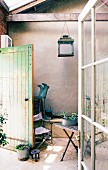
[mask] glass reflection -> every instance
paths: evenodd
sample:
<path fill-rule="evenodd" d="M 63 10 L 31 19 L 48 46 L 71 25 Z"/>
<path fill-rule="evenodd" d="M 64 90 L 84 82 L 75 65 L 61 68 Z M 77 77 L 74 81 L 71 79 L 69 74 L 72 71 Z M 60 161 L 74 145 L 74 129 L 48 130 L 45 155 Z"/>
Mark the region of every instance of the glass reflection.
<path fill-rule="evenodd" d="M 96 170 L 108 170 L 108 135 L 101 131 L 102 130 L 96 129 L 96 132 L 95 139 L 96 137 L 95 142 L 95 147 L 96 153 L 95 160 Z"/>
<path fill-rule="evenodd" d="M 87 121 L 83 119 L 83 140 L 84 138 L 83 143 L 83 158 L 84 162 L 88 168 L 89 169 L 91 169 L 91 126 Z"/>
<path fill-rule="evenodd" d="M 97 23 L 97 20 L 95 26 L 96 30 L 95 28 L 96 40 L 96 61 L 99 60 L 104 59 L 108 57 L 108 22 L 106 21 L 98 21 Z M 108 0 L 103 0 L 99 1 L 95 9 L 96 10 L 96 14 L 101 13 L 106 13 L 107 15 L 108 11 Z"/>
<path fill-rule="evenodd" d="M 95 114 L 96 122 L 100 123 L 102 126 L 107 127 L 108 127 L 108 63 L 103 63 L 105 64 L 101 64 L 97 66 L 96 67 L 96 90 L 95 105 Z"/>
<path fill-rule="evenodd" d="M 84 21 L 84 56 L 83 65 L 85 65 L 91 63 L 92 59 L 91 50 L 91 22 L 89 21 Z M 89 17 L 90 18 L 91 17 L 91 13 L 89 13 L 89 14 L 85 20 Z"/>
<path fill-rule="evenodd" d="M 91 68 L 88 68 L 84 70 L 84 97 L 83 110 L 83 114 L 90 118 L 91 118 Z"/>

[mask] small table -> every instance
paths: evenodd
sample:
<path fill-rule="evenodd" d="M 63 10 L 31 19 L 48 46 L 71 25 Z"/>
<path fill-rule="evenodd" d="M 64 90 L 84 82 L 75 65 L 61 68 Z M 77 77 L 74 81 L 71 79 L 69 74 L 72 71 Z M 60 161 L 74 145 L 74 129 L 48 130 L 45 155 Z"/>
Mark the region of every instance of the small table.
<path fill-rule="evenodd" d="M 36 149 L 33 149 L 31 152 L 32 158 L 33 160 L 33 155 L 35 155 L 35 161 L 39 160 L 40 159 L 39 152 L 40 154 L 40 150 Z"/>
<path fill-rule="evenodd" d="M 72 138 L 74 134 L 74 132 L 77 132 L 78 130 L 78 126 L 65 126 L 61 124 L 63 123 L 56 123 L 52 124 L 64 130 L 65 133 L 69 139 L 64 152 L 62 156 L 61 161 L 63 161 L 63 159 L 67 150 L 70 143 L 70 141 L 78 153 L 78 146 L 76 145 L 75 144 L 72 139 Z M 67 130 L 71 131 L 71 134 L 70 137 L 68 133 Z"/>

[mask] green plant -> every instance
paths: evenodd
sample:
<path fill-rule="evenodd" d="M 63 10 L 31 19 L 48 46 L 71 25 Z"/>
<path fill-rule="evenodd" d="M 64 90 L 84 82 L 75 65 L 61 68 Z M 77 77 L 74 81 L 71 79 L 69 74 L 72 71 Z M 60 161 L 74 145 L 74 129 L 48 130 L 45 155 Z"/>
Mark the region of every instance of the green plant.
<path fill-rule="evenodd" d="M 6 124 L 6 120 L 7 120 L 4 113 L 4 116 L 2 113 L 0 116 L 0 146 L 3 145 L 4 146 L 8 144 L 8 142 L 6 140 L 6 135 L 3 131 L 3 124 Z"/>
<path fill-rule="evenodd" d="M 16 149 L 20 151 L 21 150 L 30 149 L 30 148 L 29 144 L 20 144 L 16 146 Z"/>
<path fill-rule="evenodd" d="M 63 115 L 63 118 L 69 120 L 74 120 L 78 118 L 78 117 L 77 113 L 74 113 L 68 114 L 68 112 L 63 111 L 63 113 L 59 115 Z"/>

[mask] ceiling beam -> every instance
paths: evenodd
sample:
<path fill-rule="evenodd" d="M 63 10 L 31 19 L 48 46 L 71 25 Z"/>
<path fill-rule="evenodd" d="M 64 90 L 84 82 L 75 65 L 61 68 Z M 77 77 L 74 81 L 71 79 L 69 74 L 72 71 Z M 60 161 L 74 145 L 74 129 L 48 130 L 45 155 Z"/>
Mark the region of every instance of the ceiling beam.
<path fill-rule="evenodd" d="M 34 1 L 20 7 L 17 7 L 17 8 L 10 11 L 10 14 L 16 14 L 28 9 L 37 5 L 46 1 L 47 0 L 36 0 Z"/>
<path fill-rule="evenodd" d="M 103 2 L 107 7 L 108 5 L 108 1 L 106 0 L 101 0 L 101 2 Z"/>
<path fill-rule="evenodd" d="M 9 14 L 9 9 L 7 5 L 4 1 L 5 0 L 0 0 L 0 8 L 2 6 Z"/>
<path fill-rule="evenodd" d="M 57 13 L 46 13 L 42 14 L 43 13 L 39 14 L 18 14 L 10 15 L 7 17 L 7 21 L 10 22 L 19 22 L 23 21 L 27 22 L 25 21 L 30 22 L 53 22 L 68 21 L 74 21 L 72 22 L 76 21 L 77 23 L 78 19 L 79 13 L 72 13 L 68 14 L 68 13 L 63 14 Z M 96 21 L 108 21 L 108 13 L 97 13 L 96 16 Z M 86 20 L 86 21 L 90 21 L 91 19 L 90 15 Z"/>
<path fill-rule="evenodd" d="M 24 21 L 28 21 L 43 22 L 50 22 L 57 21 L 55 22 L 60 21 L 78 21 L 78 19 L 79 13 L 62 14 L 54 13 L 45 13 L 41 14 L 43 13 L 39 14 L 39 13 L 37 14 L 19 14 L 9 15 L 7 19 L 8 22 L 13 21 L 13 22 Z"/>

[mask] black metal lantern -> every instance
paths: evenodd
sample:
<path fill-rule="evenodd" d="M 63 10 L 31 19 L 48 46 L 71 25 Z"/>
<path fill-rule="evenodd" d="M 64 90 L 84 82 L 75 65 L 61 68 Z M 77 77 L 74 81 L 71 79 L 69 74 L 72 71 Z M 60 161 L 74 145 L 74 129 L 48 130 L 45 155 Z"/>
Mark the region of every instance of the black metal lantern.
<path fill-rule="evenodd" d="M 74 42 L 74 38 L 73 40 L 70 36 L 69 38 L 69 35 L 64 35 L 61 37 L 60 38 L 58 41 L 58 57 L 69 57 L 74 56 L 74 48 L 73 44 Z"/>

